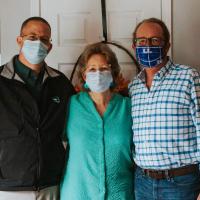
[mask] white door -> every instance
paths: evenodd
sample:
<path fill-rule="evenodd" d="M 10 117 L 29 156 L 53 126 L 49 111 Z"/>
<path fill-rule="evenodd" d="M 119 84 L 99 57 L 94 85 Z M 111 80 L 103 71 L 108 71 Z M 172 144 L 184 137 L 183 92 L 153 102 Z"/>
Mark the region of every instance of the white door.
<path fill-rule="evenodd" d="M 78 57 L 81 53 L 86 45 L 95 42 L 103 40 L 101 5 L 101 0 L 32 0 L 31 7 L 32 15 L 39 15 L 47 20 L 50 24 L 52 28 L 52 32 L 53 48 L 47 59 L 48 64 L 62 71 L 69 77 L 73 67 Z M 109 41 L 113 41 L 122 45 L 131 51 L 132 39 L 132 33 L 138 22 L 146 18 L 155 17 L 164 20 L 167 24 L 171 32 L 171 0 L 106 0 L 107 14 L 108 38 Z M 121 50 L 114 47 L 112 47 L 116 53 L 120 63 L 125 78 L 130 80 L 136 72 L 136 69 L 132 61 L 128 55 Z"/>

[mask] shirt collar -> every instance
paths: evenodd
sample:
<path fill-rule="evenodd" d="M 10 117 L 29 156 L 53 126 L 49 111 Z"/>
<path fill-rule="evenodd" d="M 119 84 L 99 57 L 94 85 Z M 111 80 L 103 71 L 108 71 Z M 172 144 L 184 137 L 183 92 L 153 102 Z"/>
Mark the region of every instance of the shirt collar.
<path fill-rule="evenodd" d="M 162 79 L 169 70 L 171 67 L 172 65 L 173 67 L 173 63 L 171 59 L 172 58 L 168 58 L 168 61 L 165 66 L 164 66 L 156 73 L 154 78 L 158 79 Z M 138 78 L 143 81 L 145 81 L 145 77 L 146 77 L 145 73 L 145 69 L 143 68 L 141 72 L 137 75 L 137 79 Z"/>
<path fill-rule="evenodd" d="M 26 79 L 28 79 L 32 70 L 26 66 L 21 62 L 20 61 L 18 58 L 19 57 L 16 57 L 14 62 L 15 62 L 14 66 L 15 68 L 15 72 L 22 77 Z"/>
<path fill-rule="evenodd" d="M 169 58 L 168 57 L 168 61 L 165 66 L 164 66 L 156 73 L 155 77 L 159 79 L 163 79 L 161 78 L 165 77 L 166 74 L 173 65 L 173 63 L 171 59 Z"/>
<path fill-rule="evenodd" d="M 21 62 L 20 61 L 18 58 L 19 57 L 16 57 L 14 63 L 15 61 L 15 70 L 18 75 L 25 81 L 32 80 L 34 82 L 35 82 L 40 79 L 42 81 L 44 73 L 44 68 L 43 66 L 39 74 L 37 74 L 31 69 L 25 65 Z"/>

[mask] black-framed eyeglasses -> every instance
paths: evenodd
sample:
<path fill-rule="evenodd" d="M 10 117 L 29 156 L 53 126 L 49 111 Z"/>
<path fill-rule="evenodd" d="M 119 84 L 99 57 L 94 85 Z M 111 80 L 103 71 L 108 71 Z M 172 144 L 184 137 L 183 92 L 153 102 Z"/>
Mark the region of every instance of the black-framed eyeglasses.
<path fill-rule="evenodd" d="M 41 37 L 37 35 L 23 35 L 20 37 L 24 37 L 28 40 L 34 41 L 39 40 L 46 45 L 49 45 L 52 41 L 52 39 L 50 38 L 45 37 Z"/>
<path fill-rule="evenodd" d="M 138 37 L 140 38 L 135 38 L 134 42 L 135 46 L 147 46 L 148 44 L 154 46 L 159 46 L 164 44 L 165 40 L 159 37 L 150 37 L 152 38 Z"/>

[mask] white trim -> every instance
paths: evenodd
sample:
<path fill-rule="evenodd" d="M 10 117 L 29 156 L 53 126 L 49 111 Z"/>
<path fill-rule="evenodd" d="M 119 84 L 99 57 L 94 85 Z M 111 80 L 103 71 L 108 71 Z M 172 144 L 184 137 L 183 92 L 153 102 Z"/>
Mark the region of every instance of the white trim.
<path fill-rule="evenodd" d="M 31 16 L 41 16 L 41 0 L 30 0 L 30 4 Z"/>
<path fill-rule="evenodd" d="M 172 26 L 172 0 L 161 0 L 161 17 L 163 21 L 164 21 L 168 28 L 171 36 L 170 42 L 172 43 L 173 39 L 172 41 L 173 36 L 172 31 L 173 31 Z M 173 56 L 173 49 L 171 48 L 170 47 L 169 54 L 172 58 Z"/>
<path fill-rule="evenodd" d="M 1 25 L 1 21 L 0 19 L 0 67 L 2 65 L 1 60 L 2 46 L 2 36 L 1 38 L 2 31 L 1 33 L 2 30 Z"/>

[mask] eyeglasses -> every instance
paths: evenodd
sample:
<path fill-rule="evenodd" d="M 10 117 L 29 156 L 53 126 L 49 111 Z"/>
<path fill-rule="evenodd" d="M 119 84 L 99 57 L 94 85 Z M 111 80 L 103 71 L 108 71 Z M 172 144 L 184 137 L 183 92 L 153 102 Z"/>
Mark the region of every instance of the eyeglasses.
<path fill-rule="evenodd" d="M 111 64 L 107 64 L 109 65 L 100 65 L 102 66 L 90 65 L 86 66 L 86 70 L 89 72 L 96 72 L 97 70 L 102 72 L 106 71 L 110 71 L 111 67 Z"/>
<path fill-rule="evenodd" d="M 41 37 L 37 35 L 23 35 L 20 37 L 26 37 L 26 39 L 33 41 L 39 40 L 46 45 L 49 45 L 52 41 L 52 39 L 44 37 Z"/>
<path fill-rule="evenodd" d="M 164 44 L 165 40 L 161 39 L 163 38 L 158 37 L 144 38 L 146 37 L 141 37 L 139 38 L 135 38 L 135 42 L 134 40 L 136 46 L 146 46 L 147 44 L 148 43 L 153 46 L 159 46 Z"/>

